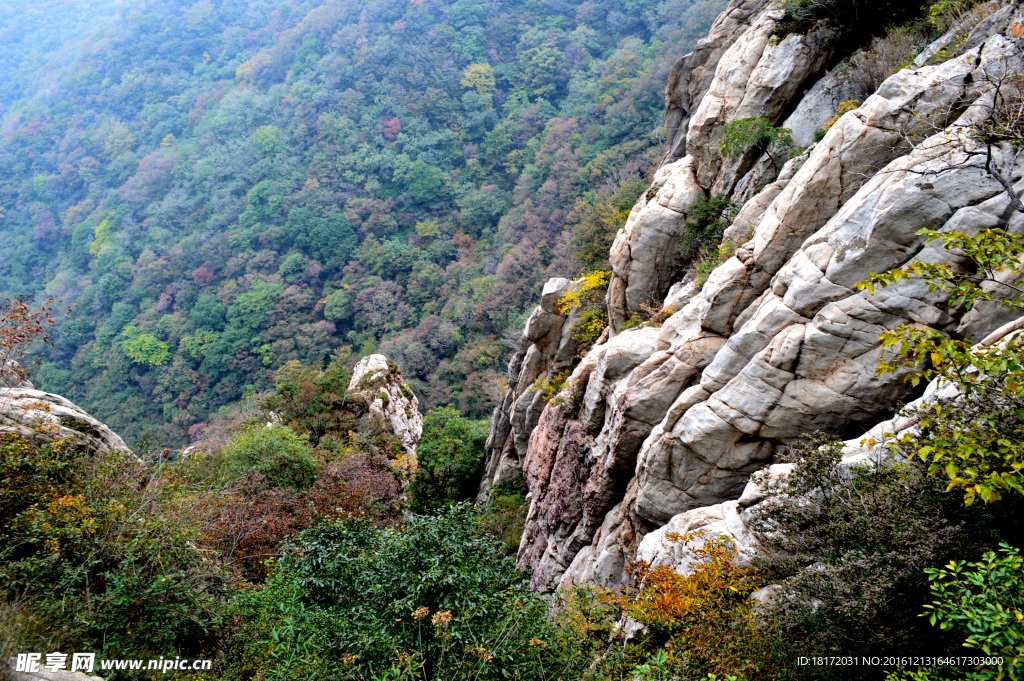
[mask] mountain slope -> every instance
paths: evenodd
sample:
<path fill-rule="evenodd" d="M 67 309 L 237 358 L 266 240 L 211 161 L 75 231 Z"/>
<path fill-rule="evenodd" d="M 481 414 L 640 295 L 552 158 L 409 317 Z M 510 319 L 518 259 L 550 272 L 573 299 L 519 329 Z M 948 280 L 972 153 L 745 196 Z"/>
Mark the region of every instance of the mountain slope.
<path fill-rule="evenodd" d="M 68 394 L 133 440 L 149 429 L 158 440 L 177 444 L 198 433 L 217 410 L 268 386 L 272 370 L 290 360 L 319 363 L 344 343 L 366 355 L 379 348 L 400 363 L 428 407 L 455 401 L 468 415 L 488 414 L 500 392 L 501 334 L 521 323 L 533 286 L 554 271 L 575 271 L 568 229 L 602 190 L 612 191 L 658 157 L 661 89 L 673 56 L 694 42 L 720 7 L 716 0 L 577 3 L 362 2 L 260 3 L 200 0 L 185 7 L 141 1 L 123 3 L 116 21 L 95 37 L 63 48 L 69 57 L 34 78 L 39 87 L 11 105 L 2 123 L 0 201 L 6 210 L 0 242 L 0 291 L 57 297 L 75 310 L 62 324 L 62 339 L 36 377 L 42 385 Z"/>

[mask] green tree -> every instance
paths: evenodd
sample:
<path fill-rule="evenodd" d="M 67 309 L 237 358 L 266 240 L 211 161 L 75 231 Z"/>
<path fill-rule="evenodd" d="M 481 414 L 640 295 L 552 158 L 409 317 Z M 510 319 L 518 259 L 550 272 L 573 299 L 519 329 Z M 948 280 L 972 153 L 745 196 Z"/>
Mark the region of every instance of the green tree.
<path fill-rule="evenodd" d="M 127 326 L 121 334 L 121 347 L 124 352 L 133 362 L 151 367 L 161 366 L 168 363 L 170 356 L 168 345 L 151 334 L 141 332 L 136 326 Z"/>
<path fill-rule="evenodd" d="M 560 671 L 578 679 L 568 661 L 581 665 L 581 657 L 555 649 L 556 633 L 547 614 L 548 602 L 529 591 L 523 575 L 503 553 L 500 543 L 482 530 L 476 511 L 469 504 L 448 508 L 433 516 L 411 516 L 402 529 L 380 529 L 363 520 L 324 522 L 299 534 L 262 589 L 248 591 L 236 611 L 246 626 L 238 640 L 247 653 L 228 657 L 234 665 L 252 659 L 261 678 L 399 679 L 408 678 L 495 681 L 507 679 L 535 680 L 557 678 Z"/>
<path fill-rule="evenodd" d="M 905 679 L 909 681 L 936 681 L 952 677 L 976 681 L 1017 681 L 1024 677 L 1024 563 L 1019 550 L 1002 542 L 998 551 L 986 552 L 979 562 L 952 561 L 944 567 L 926 569 L 935 601 L 925 607 L 929 621 L 943 630 L 956 630 L 967 635 L 962 645 L 974 651 L 961 653 L 1000 659 L 1002 663 L 978 665 L 969 671 L 954 666 L 942 669 L 928 668 L 907 674 L 890 674 L 889 680 Z"/>
<path fill-rule="evenodd" d="M 963 394 L 963 399 L 943 400 L 921 408 L 921 434 L 907 434 L 890 444 L 894 449 L 907 451 L 928 463 L 930 473 L 947 476 L 950 489 L 962 488 L 967 505 L 979 498 L 985 502 L 995 501 L 1011 490 L 1024 495 L 1024 340 L 1018 334 L 984 347 L 966 339 L 950 338 L 930 328 L 907 324 L 882 334 L 883 347 L 899 347 L 897 359 L 880 362 L 879 372 L 885 374 L 904 368 L 925 367 L 911 372 L 907 378 L 913 384 L 938 378 L 956 385 Z M 922 279 L 931 291 L 948 291 L 950 304 L 971 308 L 979 301 L 994 301 L 1017 310 L 1024 309 L 1024 293 L 1005 274 L 1019 272 L 1024 251 L 1024 236 L 986 228 L 973 235 L 956 231 L 920 230 L 917 234 L 941 241 L 944 248 L 958 252 L 975 265 L 967 271 L 946 263 L 915 261 L 905 267 L 873 276 L 859 287 L 870 291 L 911 279 Z"/>
<path fill-rule="evenodd" d="M 197 328 L 218 332 L 223 330 L 226 323 L 226 309 L 215 294 L 204 294 L 199 296 L 190 314 L 190 319 Z"/>
<path fill-rule="evenodd" d="M 260 281 L 254 283 L 250 290 L 238 295 L 227 310 L 227 318 L 230 323 L 238 328 L 253 331 L 257 330 L 264 324 L 267 314 L 274 306 L 276 298 L 283 292 L 283 286 L 279 284 Z"/>
<path fill-rule="evenodd" d="M 285 145 L 280 138 L 280 129 L 276 126 L 269 125 L 267 126 L 262 126 L 255 131 L 252 137 L 253 144 L 263 155 L 272 158 L 285 149 Z"/>
<path fill-rule="evenodd" d="M 325 370 L 305 366 L 294 360 L 287 363 L 275 374 L 275 393 L 266 400 L 265 406 L 281 417 L 282 421 L 294 430 L 308 436 L 313 445 L 317 446 L 325 435 L 332 433 L 344 433 L 358 429 L 358 418 L 364 412 L 365 404 L 347 393 L 352 371 L 346 366 L 352 354 L 348 347 L 339 350 Z"/>
<path fill-rule="evenodd" d="M 426 206 L 442 198 L 447 187 L 447 179 L 443 170 L 427 163 L 420 158 L 410 164 L 397 168 L 393 174 L 393 182 L 404 192 L 409 194 L 418 204 Z"/>
<path fill-rule="evenodd" d="M 352 301 L 350 295 L 344 290 L 338 290 L 331 293 L 325 300 L 324 314 L 325 318 L 331 321 L 343 323 L 351 320 L 353 314 Z"/>
<path fill-rule="evenodd" d="M 723 157 L 740 157 L 756 147 L 767 154 L 773 167 L 778 171 L 781 165 L 775 155 L 792 148 L 791 130 L 772 126 L 766 117 L 734 119 L 724 126 L 721 133 L 720 150 Z"/>
<path fill-rule="evenodd" d="M 446 504 L 473 497 L 478 487 L 483 464 L 484 446 L 487 437 L 488 421 L 475 421 L 463 418 L 454 407 L 439 407 L 428 411 L 423 420 L 423 434 L 417 449 L 418 469 L 410 485 L 411 502 L 410 507 L 419 511 L 428 511 Z"/>
<path fill-rule="evenodd" d="M 236 434 L 224 449 L 224 456 L 231 470 L 238 474 L 254 471 L 261 473 L 269 486 L 306 489 L 314 483 L 320 472 L 320 466 L 306 437 L 297 434 L 286 426 L 273 424 L 262 426 L 254 426 L 243 430 Z"/>

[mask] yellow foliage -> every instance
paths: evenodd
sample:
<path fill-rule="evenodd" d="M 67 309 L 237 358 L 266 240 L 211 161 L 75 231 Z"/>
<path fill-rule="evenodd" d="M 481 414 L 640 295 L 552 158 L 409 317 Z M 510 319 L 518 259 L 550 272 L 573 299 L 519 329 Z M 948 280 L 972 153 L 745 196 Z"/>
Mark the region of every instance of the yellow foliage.
<path fill-rule="evenodd" d="M 95 229 L 95 239 L 90 243 L 89 252 L 92 255 L 98 255 L 103 244 L 109 241 L 113 232 L 113 228 L 108 219 L 104 219 Z"/>
<path fill-rule="evenodd" d="M 558 304 L 558 310 L 560 314 L 567 315 L 576 304 L 582 302 L 595 292 L 607 286 L 610 271 L 604 270 L 598 270 L 586 274 L 580 279 L 574 282 L 568 291 L 564 293 Z"/>
<path fill-rule="evenodd" d="M 854 110 L 860 106 L 860 100 L 850 100 L 840 103 L 836 115 L 824 122 L 821 128 L 826 131 L 830 129 L 844 114 Z"/>
<path fill-rule="evenodd" d="M 493 70 L 489 64 L 483 63 L 476 63 L 468 65 L 463 72 L 461 83 L 465 88 L 475 88 L 479 94 L 483 95 L 491 93 L 495 90 L 495 79 Z"/>
<path fill-rule="evenodd" d="M 750 608 L 747 596 L 758 587 L 755 569 L 736 566 L 736 547 L 729 538 L 722 536 L 709 537 L 699 531 L 682 535 L 671 533 L 665 537 L 671 541 L 680 541 L 687 545 L 694 557 L 692 575 L 682 575 L 665 565 L 653 567 L 643 562 L 634 563 L 630 568 L 636 584 L 640 585 L 636 591 L 624 597 L 623 607 L 626 614 L 641 623 L 661 630 L 674 631 L 701 624 L 709 616 L 721 617 L 724 613 L 743 614 Z"/>
<path fill-rule="evenodd" d="M 439 225 L 436 219 L 431 218 L 423 221 L 419 221 L 414 225 L 418 236 L 422 238 L 438 238 L 441 234 Z"/>

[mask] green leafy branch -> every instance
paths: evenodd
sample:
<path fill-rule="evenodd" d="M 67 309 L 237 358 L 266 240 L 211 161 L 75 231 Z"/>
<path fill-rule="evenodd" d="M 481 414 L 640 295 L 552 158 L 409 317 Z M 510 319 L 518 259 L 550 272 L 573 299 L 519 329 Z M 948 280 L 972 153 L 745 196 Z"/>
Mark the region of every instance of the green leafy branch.
<path fill-rule="evenodd" d="M 921 434 L 905 434 L 888 442 L 893 451 L 909 451 L 928 464 L 929 474 L 944 474 L 949 480 L 947 490 L 963 489 L 965 503 L 971 505 L 977 497 L 988 504 L 1012 490 L 1024 495 L 1024 343 L 1017 337 L 1006 338 L 995 343 L 977 345 L 968 340 L 950 338 L 935 330 L 907 323 L 882 334 L 882 347 L 899 347 L 898 357 L 879 360 L 878 372 L 883 375 L 911 367 L 907 380 L 913 385 L 940 378 L 959 387 L 964 399 L 939 401 L 917 410 Z M 964 257 L 972 267 L 959 269 L 948 263 L 912 262 L 904 267 L 872 276 L 857 288 L 870 291 L 913 279 L 924 280 L 930 292 L 948 291 L 950 303 L 971 309 L 978 301 L 989 301 L 1014 309 L 1024 309 L 1024 291 L 1014 284 L 1024 253 L 1024 238 L 1001 229 L 982 229 L 976 234 L 922 229 L 917 234 L 942 242 L 943 247 Z"/>

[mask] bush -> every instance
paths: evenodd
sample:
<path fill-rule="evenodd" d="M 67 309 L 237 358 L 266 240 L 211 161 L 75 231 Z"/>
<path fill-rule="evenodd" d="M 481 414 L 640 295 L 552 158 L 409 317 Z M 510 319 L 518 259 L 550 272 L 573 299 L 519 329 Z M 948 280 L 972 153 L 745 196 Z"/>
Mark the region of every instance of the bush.
<path fill-rule="evenodd" d="M 62 445 L 30 451 L 29 466 L 39 471 L 61 458 L 58 469 L 71 465 L 49 483 L 44 495 L 20 497 L 21 510 L 0 531 L 0 602 L 18 618 L 12 628 L 21 627 L 20 643 L 45 643 L 48 650 L 94 651 L 112 657 L 205 656 L 215 645 L 223 604 L 226 575 L 214 554 L 203 548 L 202 521 L 206 498 L 195 490 L 184 491 L 173 476 L 149 468 L 130 455 L 118 453 L 82 458 L 61 457 Z M 4 476 L 5 489 L 13 480 Z M 6 488 L 2 496 L 12 499 Z"/>
<path fill-rule="evenodd" d="M 722 193 L 713 197 L 696 201 L 687 211 L 687 221 L 679 246 L 679 253 L 685 263 L 689 263 L 706 251 L 713 249 L 720 244 L 723 232 L 728 228 L 739 210 L 739 206 Z"/>
<path fill-rule="evenodd" d="M 225 448 L 224 456 L 230 468 L 239 475 L 253 470 L 263 475 L 266 483 L 273 487 L 287 487 L 299 490 L 305 489 L 312 485 L 319 475 L 321 466 L 315 457 L 306 437 L 298 435 L 287 427 L 275 424 L 246 428 L 235 435 Z"/>
<path fill-rule="evenodd" d="M 774 500 L 759 510 L 751 525 L 757 531 L 764 552 L 757 562 L 767 578 L 783 586 L 767 610 L 768 617 L 783 631 L 783 640 L 800 641 L 801 648 L 825 655 L 932 655 L 955 654 L 955 643 L 948 637 L 936 636 L 916 614 L 929 597 L 925 568 L 971 553 L 1012 528 L 1014 515 L 1020 511 L 1019 503 L 992 504 L 983 508 L 968 508 L 935 477 L 929 475 L 923 465 L 896 461 L 879 461 L 873 465 L 844 469 L 838 465 L 842 443 L 818 438 L 795 448 L 789 458 L 796 461 L 796 468 L 786 479 L 768 484 Z"/>
<path fill-rule="evenodd" d="M 607 309 L 604 304 L 604 297 L 607 290 L 609 270 L 591 271 L 584 275 L 571 286 L 558 302 L 558 312 L 563 315 L 569 315 L 575 307 L 579 309 L 579 316 L 574 323 L 572 333 L 574 339 L 583 347 L 592 346 L 602 334 L 608 323 Z"/>
<path fill-rule="evenodd" d="M 726 536 L 709 537 L 700 532 L 683 535 L 667 535 L 668 539 L 686 543 L 694 557 L 688 574 L 682 575 L 667 566 L 651 566 L 639 561 L 630 567 L 636 587 L 622 596 L 623 614 L 646 626 L 647 646 L 656 648 L 664 646 L 670 649 L 664 664 L 684 678 L 696 678 L 708 673 L 740 673 L 753 678 L 768 678 L 774 675 L 772 655 L 768 654 L 769 640 L 758 631 L 753 614 L 753 602 L 748 596 L 763 583 L 755 569 L 739 566 L 734 544 Z M 756 650 L 761 650 L 761 655 L 751 655 Z"/>
<path fill-rule="evenodd" d="M 418 512 L 426 512 L 448 504 L 473 497 L 477 491 L 483 471 L 484 449 L 489 425 L 487 421 L 475 421 L 463 418 L 457 410 L 451 407 L 439 407 L 429 411 L 424 418 L 422 436 L 417 449 L 417 469 L 408 489 L 411 495 L 410 508 Z"/>
<path fill-rule="evenodd" d="M 935 601 L 924 607 L 930 612 L 929 621 L 944 630 L 957 629 L 968 634 L 963 645 L 987 656 L 1001 657 L 1004 671 L 1009 671 L 1009 679 L 1019 679 L 1024 668 L 1024 563 L 1018 550 L 1002 542 L 998 552 L 989 551 L 977 563 L 951 562 L 944 568 L 926 569 Z M 983 666 L 967 676 L 972 679 L 992 679 L 1003 678 L 1003 672 L 991 666 Z"/>
<path fill-rule="evenodd" d="M 287 487 L 267 489 L 261 475 L 253 473 L 244 476 L 220 498 L 208 532 L 230 565 L 238 569 L 245 578 L 258 582 L 263 581 L 269 573 L 268 558 L 279 555 L 281 545 L 287 536 L 308 528 L 321 518 L 363 517 L 383 526 L 399 523 L 402 504 L 402 490 L 384 455 L 359 452 L 348 452 L 330 459 L 324 474 L 308 489 L 300 492 Z"/>
<path fill-rule="evenodd" d="M 878 371 L 883 374 L 910 367 L 915 370 L 906 377 L 915 387 L 923 380 L 943 379 L 957 387 L 963 396 L 951 401 L 941 401 L 920 408 L 921 433 L 908 433 L 888 443 L 892 450 L 927 462 L 929 473 L 949 478 L 949 489 L 964 489 L 964 500 L 969 506 L 978 497 L 984 502 L 998 501 L 1008 491 L 1024 496 L 1024 448 L 1021 444 L 1024 428 L 1024 343 L 1020 336 L 1010 336 L 988 346 L 976 345 L 969 339 L 949 338 L 934 329 L 906 324 L 881 334 L 883 347 L 899 347 L 899 354 L 894 360 L 880 361 Z M 949 305 L 962 305 L 968 309 L 981 300 L 1024 311 L 1024 293 L 1004 281 L 1006 275 L 1019 274 L 1024 253 L 1024 237 L 995 229 L 982 229 L 973 235 L 955 231 L 918 230 L 918 234 L 942 242 L 943 247 L 972 262 L 972 268 L 956 269 L 945 263 L 914 261 L 903 268 L 872 275 L 870 280 L 857 286 L 873 292 L 875 286 L 885 287 L 904 280 L 921 279 L 931 291 L 950 290 Z"/>
<path fill-rule="evenodd" d="M 574 249 L 576 257 L 587 271 L 607 270 L 609 266 L 608 257 L 610 249 L 618 230 L 622 227 L 635 203 L 648 187 L 648 183 L 641 177 L 632 177 L 622 183 L 614 193 L 587 194 L 578 203 L 574 211 L 577 222 L 573 227 L 571 244 Z"/>
<path fill-rule="evenodd" d="M 728 122 L 721 131 L 720 152 L 724 158 L 734 158 L 742 156 L 751 150 L 757 148 L 767 154 L 772 165 L 776 172 L 781 168 L 775 155 L 793 148 L 790 129 L 773 127 L 766 117 L 738 119 Z"/>
<path fill-rule="evenodd" d="M 243 623 L 234 642 L 242 651 L 227 656 L 236 666 L 226 678 L 306 679 L 311 678 L 354 679 L 531 679 L 556 678 L 565 667 L 562 654 L 553 650 L 554 630 L 546 614 L 548 603 L 529 591 L 521 573 L 504 555 L 500 543 L 483 532 L 471 506 L 458 504 L 431 516 L 412 516 L 402 530 L 381 530 L 360 519 L 325 523 L 301 533 L 263 588 L 242 595 L 237 613 Z"/>
<path fill-rule="evenodd" d="M 907 67 L 911 66 L 915 57 L 928 42 L 919 26 L 912 25 L 893 27 L 883 36 L 873 38 L 869 48 L 851 59 L 851 79 L 863 96 L 872 95 L 888 77 Z"/>
<path fill-rule="evenodd" d="M 489 491 L 487 503 L 481 513 L 482 529 L 502 542 L 507 555 L 516 555 L 525 526 L 525 521 L 528 509 L 527 490 L 524 478 L 518 479 L 493 487 Z"/>
<path fill-rule="evenodd" d="M 297 432 L 308 435 L 312 445 L 317 446 L 322 438 L 329 433 L 345 433 L 359 428 L 359 418 L 366 412 L 364 400 L 347 394 L 351 371 L 347 366 L 352 354 L 348 348 L 343 348 L 332 359 L 326 369 L 305 366 L 294 360 L 285 364 L 275 375 L 275 392 L 263 402 L 266 408 L 279 415 L 283 422 Z"/>
<path fill-rule="evenodd" d="M 786 11 L 784 21 L 795 22 L 807 22 L 823 20 L 835 25 L 849 29 L 850 33 L 870 34 L 887 24 L 898 24 L 920 13 L 920 3 L 909 0 L 898 0 L 894 2 L 887 2 L 883 0 L 855 3 L 838 0 L 783 0 L 782 6 Z"/>

